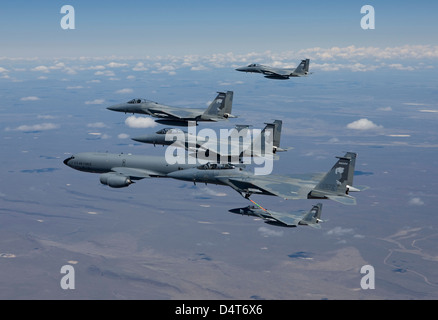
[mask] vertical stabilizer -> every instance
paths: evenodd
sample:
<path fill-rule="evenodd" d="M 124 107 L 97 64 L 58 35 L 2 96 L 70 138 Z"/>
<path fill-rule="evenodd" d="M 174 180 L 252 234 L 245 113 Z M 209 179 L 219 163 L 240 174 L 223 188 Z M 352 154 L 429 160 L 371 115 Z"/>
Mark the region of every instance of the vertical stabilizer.
<path fill-rule="evenodd" d="M 353 180 L 355 164 L 357 153 L 348 152 L 342 157 L 336 157 L 339 159 L 329 172 L 325 174 L 325 175 L 312 191 L 309 192 L 308 197 L 309 198 L 331 199 L 346 204 L 355 204 L 355 199 L 348 195 L 348 186 L 353 186 Z"/>
<path fill-rule="evenodd" d="M 233 91 L 227 91 L 226 93 L 222 92 L 218 92 L 218 94 L 216 98 L 211 103 L 204 113 L 202 118 L 219 118 L 228 117 L 228 115 L 231 115 L 233 95 Z"/>
<path fill-rule="evenodd" d="M 309 69 L 310 59 L 304 59 L 306 60 L 302 60 L 298 67 L 294 70 L 293 75 L 307 75 L 309 71 Z"/>
<path fill-rule="evenodd" d="M 313 206 L 312 208 L 308 213 L 304 215 L 302 219 L 299 223 L 301 225 L 309 225 L 313 224 L 318 223 L 322 220 L 320 220 L 322 209 L 322 205 L 321 203 L 317 203 L 319 204 Z"/>

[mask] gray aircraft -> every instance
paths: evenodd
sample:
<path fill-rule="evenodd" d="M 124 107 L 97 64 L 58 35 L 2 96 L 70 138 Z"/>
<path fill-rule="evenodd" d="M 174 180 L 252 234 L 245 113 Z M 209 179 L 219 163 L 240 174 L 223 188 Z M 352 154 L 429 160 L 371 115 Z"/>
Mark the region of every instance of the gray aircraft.
<path fill-rule="evenodd" d="M 360 191 L 359 189 L 352 187 L 353 181 L 356 153 L 348 152 L 342 157 L 336 157 L 339 159 L 329 172 L 325 174 L 318 173 L 314 174 L 286 175 L 279 176 L 275 175 L 257 175 L 248 171 L 242 171 L 242 168 L 237 168 L 228 164 L 222 165 L 209 163 L 193 168 L 171 172 L 166 176 L 176 179 L 187 181 L 203 183 L 209 183 L 229 186 L 246 198 L 254 194 L 259 194 L 277 196 L 287 199 L 330 199 L 348 205 L 355 205 L 357 200 L 348 193 L 352 191 Z"/>
<path fill-rule="evenodd" d="M 309 74 L 309 68 L 310 60 L 306 59 L 301 61 L 297 68 L 278 68 L 257 64 L 251 64 L 247 66 L 238 68 L 235 70 L 243 72 L 260 73 L 265 74 L 265 78 L 274 79 L 285 80 L 291 77 L 298 77 L 305 76 Z"/>
<path fill-rule="evenodd" d="M 242 208 L 232 209 L 228 211 L 238 214 L 258 217 L 263 219 L 267 223 L 273 225 L 285 227 L 310 226 L 314 228 L 321 228 L 319 223 L 324 221 L 320 219 L 322 211 L 322 204 L 318 203 L 312 207 L 310 211 L 295 211 L 291 213 L 285 213 L 268 210 L 259 206 L 250 206 Z"/>
<path fill-rule="evenodd" d="M 127 187 L 136 180 L 154 177 L 165 177 L 188 181 L 229 186 L 247 199 L 253 194 L 259 194 L 277 196 L 287 199 L 330 199 L 348 205 L 356 205 L 356 199 L 349 195 L 349 191 L 360 191 L 359 189 L 352 187 L 355 163 L 357 153 L 347 152 L 343 157 L 339 157 L 336 163 L 328 173 L 324 174 L 292 175 L 277 176 L 273 175 L 256 175 L 252 172 L 243 170 L 241 166 L 229 164 L 209 163 L 199 166 L 186 161 L 183 165 L 176 162 L 172 164 L 167 162 L 164 157 L 145 156 L 126 154 L 92 153 L 84 153 L 76 154 L 64 160 L 64 164 L 79 171 L 95 173 L 100 173 L 100 182 L 114 188 Z"/>
<path fill-rule="evenodd" d="M 189 121 L 199 122 L 204 121 L 212 121 L 214 122 L 236 117 L 231 114 L 233 95 L 233 91 L 228 91 L 225 93 L 219 91 L 217 96 L 206 109 L 186 108 L 172 107 L 148 100 L 144 99 L 133 99 L 127 102 L 108 107 L 107 109 L 112 111 L 136 114 L 143 114 L 158 118 L 155 122 L 168 125 L 186 126 Z"/>
<path fill-rule="evenodd" d="M 215 139 L 211 137 L 196 136 L 177 128 L 165 128 L 161 129 L 154 134 L 150 134 L 132 138 L 132 140 L 144 143 L 159 145 L 171 145 L 191 151 L 195 151 L 197 156 L 205 155 L 206 159 L 211 159 L 228 157 L 232 157 L 239 160 L 243 157 L 262 156 L 268 153 L 273 154 L 286 151 L 291 148 L 281 148 L 280 145 L 282 122 L 281 120 L 276 120 L 272 123 L 266 123 L 265 127 L 261 132 L 259 137 L 248 138 L 247 133 L 249 125 L 238 125 L 230 131 L 229 135 L 237 137 L 234 139 Z M 265 134 L 272 134 L 272 150 L 264 150 L 265 143 Z M 237 139 L 241 136 L 241 140 Z"/>

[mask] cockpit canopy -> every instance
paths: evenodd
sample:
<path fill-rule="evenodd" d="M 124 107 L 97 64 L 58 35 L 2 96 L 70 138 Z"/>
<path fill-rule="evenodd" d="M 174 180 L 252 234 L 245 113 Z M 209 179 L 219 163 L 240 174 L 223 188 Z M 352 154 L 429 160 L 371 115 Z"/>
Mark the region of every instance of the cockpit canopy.
<path fill-rule="evenodd" d="M 219 170 L 230 169 L 234 169 L 235 167 L 235 165 L 227 163 L 225 164 L 211 163 L 209 162 L 205 164 L 197 167 L 198 169 L 203 170 Z"/>
<path fill-rule="evenodd" d="M 258 64 L 252 64 L 248 65 L 248 67 L 257 67 L 260 65 Z"/>
<path fill-rule="evenodd" d="M 179 134 L 184 133 L 184 131 L 176 128 L 164 128 L 156 132 L 156 134 L 166 134 L 168 133 L 173 134 Z"/>
<path fill-rule="evenodd" d="M 144 103 L 147 101 L 144 99 L 136 98 L 138 99 L 133 99 L 127 102 L 129 104 L 137 104 Z"/>

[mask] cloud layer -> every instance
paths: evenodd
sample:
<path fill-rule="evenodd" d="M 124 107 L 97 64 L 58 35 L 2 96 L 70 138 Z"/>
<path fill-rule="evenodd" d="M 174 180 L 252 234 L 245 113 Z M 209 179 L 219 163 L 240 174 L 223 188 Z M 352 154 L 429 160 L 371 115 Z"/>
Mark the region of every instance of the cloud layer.
<path fill-rule="evenodd" d="M 27 125 L 22 125 L 17 127 L 13 129 L 9 128 L 9 127 L 4 130 L 6 131 L 21 131 L 26 132 L 41 131 L 57 129 L 59 128 L 59 125 L 51 123 L 41 123 L 43 124 Z"/>
<path fill-rule="evenodd" d="M 383 127 L 379 125 L 374 124 L 373 122 L 365 118 L 363 118 L 348 124 L 347 127 L 348 129 L 359 130 L 373 130 L 382 129 Z"/>
<path fill-rule="evenodd" d="M 154 127 L 158 124 L 155 121 L 150 118 L 143 117 L 129 116 L 125 121 L 125 123 L 128 127 L 133 128 L 149 128 Z"/>

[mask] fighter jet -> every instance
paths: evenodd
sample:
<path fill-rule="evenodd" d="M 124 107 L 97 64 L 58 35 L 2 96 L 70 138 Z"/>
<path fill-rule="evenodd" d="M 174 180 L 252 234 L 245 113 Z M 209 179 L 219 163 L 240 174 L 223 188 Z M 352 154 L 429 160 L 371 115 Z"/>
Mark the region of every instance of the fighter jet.
<path fill-rule="evenodd" d="M 127 102 L 111 106 L 107 108 L 108 110 L 127 113 L 149 115 L 160 119 L 155 121 L 155 122 L 168 125 L 186 126 L 189 120 L 197 122 L 204 121 L 214 121 L 214 122 L 236 117 L 231 114 L 233 95 L 233 91 L 228 91 L 225 93 L 219 91 L 217 96 L 206 110 L 202 109 L 172 107 L 148 100 L 144 99 L 133 99 Z"/>
<path fill-rule="evenodd" d="M 258 217 L 263 219 L 267 223 L 273 225 L 284 227 L 296 227 L 300 225 L 309 226 L 320 229 L 321 227 L 319 223 L 324 221 L 320 219 L 322 211 L 322 205 L 323 204 L 319 203 L 313 206 L 311 210 L 307 211 L 295 211 L 291 213 L 285 213 L 277 212 L 265 209 L 260 206 L 250 206 L 242 208 L 232 209 L 228 211 L 230 212 L 238 214 Z"/>
<path fill-rule="evenodd" d="M 181 164 L 177 162 L 169 164 L 164 157 L 143 156 L 128 154 L 88 153 L 76 154 L 64 160 L 64 164 L 79 171 L 95 173 L 100 173 L 100 182 L 114 188 L 120 188 L 129 186 L 136 180 L 154 177 L 165 177 L 188 181 L 229 186 L 247 199 L 254 194 L 277 196 L 287 199 L 328 199 L 349 205 L 356 205 L 356 199 L 349 195 L 349 191 L 360 191 L 359 189 L 352 187 L 355 163 L 356 153 L 348 152 L 342 157 L 336 157 L 339 159 L 329 172 L 325 174 L 293 175 L 286 176 L 260 175 L 245 170 L 240 166 L 227 163 L 207 163 L 201 166 L 188 162 Z"/>
<path fill-rule="evenodd" d="M 209 163 L 193 168 L 171 172 L 167 176 L 175 179 L 203 183 L 209 183 L 229 186 L 248 199 L 252 194 L 259 194 L 277 196 L 287 199 L 330 199 L 348 205 L 356 205 L 356 199 L 348 194 L 349 192 L 361 190 L 352 187 L 353 181 L 356 153 L 348 152 L 342 157 L 336 157 L 339 159 L 329 172 L 325 174 L 287 175 L 280 176 L 272 175 L 257 175 L 248 171 L 244 171 L 240 168 L 220 167 L 220 164 L 211 164 Z"/>
<path fill-rule="evenodd" d="M 273 154 L 286 151 L 291 148 L 280 148 L 280 141 L 282 124 L 282 120 L 276 120 L 272 123 L 265 123 L 266 125 L 257 138 L 247 134 L 250 126 L 246 125 L 238 125 L 228 133 L 227 137 L 220 137 L 220 139 L 210 136 L 201 136 L 192 134 L 177 128 L 163 128 L 155 133 L 132 138 L 132 140 L 144 143 L 159 145 L 171 145 L 177 147 L 183 148 L 189 151 L 194 151 L 195 156 L 204 159 L 214 159 L 218 161 L 227 157 L 240 160 L 244 157 L 263 156 L 267 154 Z M 269 137 L 273 137 L 269 144 L 264 144 Z M 272 150 L 265 150 L 265 145 L 272 146 Z"/>
<path fill-rule="evenodd" d="M 309 74 L 309 68 L 310 60 L 306 59 L 301 61 L 297 68 L 293 69 L 287 68 L 278 68 L 257 64 L 254 63 L 244 67 L 237 68 L 236 71 L 256 73 L 261 73 L 265 75 L 265 78 L 283 80 L 289 79 L 291 77 L 298 77 L 305 76 Z"/>

